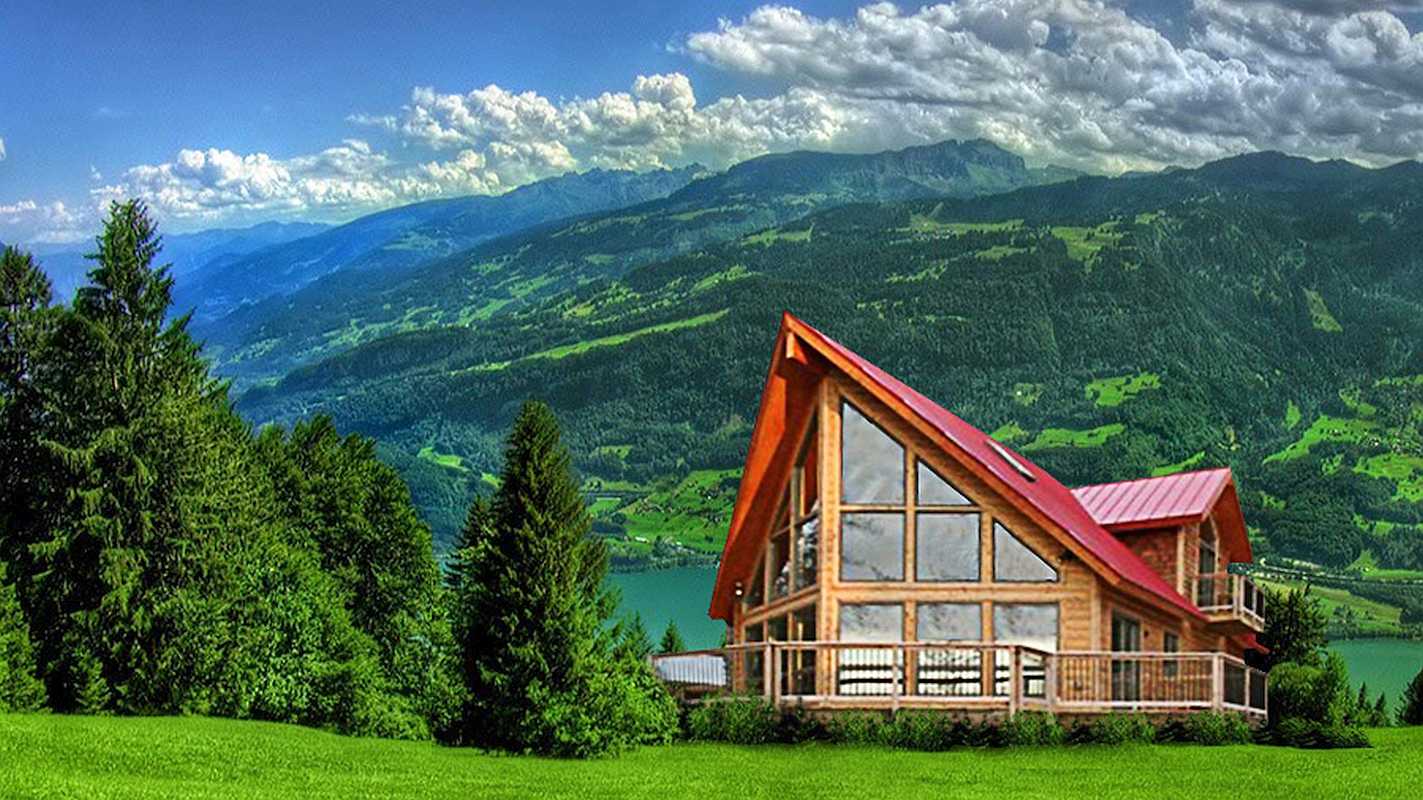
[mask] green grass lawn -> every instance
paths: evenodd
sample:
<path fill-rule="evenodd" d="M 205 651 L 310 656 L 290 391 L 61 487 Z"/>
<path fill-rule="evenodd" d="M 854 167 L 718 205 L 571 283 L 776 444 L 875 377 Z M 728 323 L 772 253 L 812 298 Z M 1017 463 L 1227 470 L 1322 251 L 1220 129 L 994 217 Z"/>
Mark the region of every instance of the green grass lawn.
<path fill-rule="evenodd" d="M 772 746 L 678 745 L 637 750 L 617 758 L 581 762 L 492 755 L 425 744 L 347 738 L 293 726 L 196 718 L 99 718 L 0 715 L 0 796 L 11 798 L 528 798 L 532 797 L 623 798 L 916 798 L 1137 798 L 1369 798 L 1413 796 L 1423 778 L 1423 729 L 1371 731 L 1373 750 L 1306 751 L 1260 746 L 1209 748 L 1182 745 L 952 751 L 940 754 L 830 745 Z"/>

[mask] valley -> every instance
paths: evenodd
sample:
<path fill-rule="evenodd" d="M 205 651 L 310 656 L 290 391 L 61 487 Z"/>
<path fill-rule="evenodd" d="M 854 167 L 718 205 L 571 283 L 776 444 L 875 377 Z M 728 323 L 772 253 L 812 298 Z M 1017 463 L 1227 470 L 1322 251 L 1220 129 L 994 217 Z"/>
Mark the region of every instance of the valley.
<path fill-rule="evenodd" d="M 782 310 L 792 310 L 1074 485 L 1229 464 L 1236 472 L 1257 555 L 1362 575 L 1408 577 L 1423 571 L 1423 314 L 1423 169 L 1411 162 L 1380 170 L 1261 153 L 1185 170 L 1108 179 L 1026 167 L 1020 159 L 983 142 L 951 143 L 863 157 L 800 153 L 762 157 L 713 175 L 665 176 L 664 197 L 531 225 L 457 251 L 458 225 L 446 217 L 443 244 L 415 260 L 405 244 L 434 240 L 425 217 L 331 273 L 198 324 L 248 420 L 286 425 L 317 412 L 380 442 L 381 457 L 401 470 L 441 548 L 453 541 L 472 495 L 491 486 L 503 433 L 524 397 L 541 397 L 560 413 L 595 519 L 619 570 L 713 565 L 722 545 L 773 333 Z M 355 222 L 264 252 L 263 257 L 389 223 L 390 211 L 383 222 Z M 1400 600 L 1359 632 L 1397 634 L 1410 624 Z"/>

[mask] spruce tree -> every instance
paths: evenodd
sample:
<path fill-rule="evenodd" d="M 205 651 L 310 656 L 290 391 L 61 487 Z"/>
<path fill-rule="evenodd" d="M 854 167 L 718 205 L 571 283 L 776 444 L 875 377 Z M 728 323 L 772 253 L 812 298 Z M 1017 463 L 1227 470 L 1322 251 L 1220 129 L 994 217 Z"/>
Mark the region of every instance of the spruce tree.
<path fill-rule="evenodd" d="M 0 711 L 37 711 L 45 704 L 45 690 L 35 673 L 35 663 L 29 628 L 19 604 L 14 585 L 7 582 L 4 565 L 0 563 Z"/>
<path fill-rule="evenodd" d="M 1410 682 L 1404 691 L 1398 714 L 1399 724 L 1412 726 L 1417 725 L 1423 725 L 1423 669 L 1421 669 Z"/>
<path fill-rule="evenodd" d="M 590 537 L 590 520 L 554 415 L 545 404 L 530 401 L 522 407 L 508 439 L 500 485 L 491 502 L 476 501 L 462 533 L 451 579 L 469 702 L 464 732 L 469 743 L 509 750 L 567 756 L 587 756 L 669 736 L 675 721 L 675 708 L 644 660 L 634 657 L 624 635 L 608 627 L 614 600 L 602 587 L 608 561 L 603 543 Z"/>
<path fill-rule="evenodd" d="M 668 624 L 663 634 L 659 647 L 659 651 L 663 654 L 681 652 L 687 649 L 684 641 L 674 620 L 669 620 Z"/>

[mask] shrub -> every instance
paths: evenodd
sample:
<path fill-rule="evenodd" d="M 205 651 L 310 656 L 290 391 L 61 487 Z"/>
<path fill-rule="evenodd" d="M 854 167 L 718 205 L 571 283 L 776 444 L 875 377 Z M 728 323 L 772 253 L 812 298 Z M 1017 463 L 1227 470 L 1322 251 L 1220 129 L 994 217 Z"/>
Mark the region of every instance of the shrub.
<path fill-rule="evenodd" d="M 1321 723 L 1297 717 L 1286 717 L 1274 724 L 1266 734 L 1265 741 L 1272 744 L 1304 748 L 1358 748 L 1371 746 L 1362 729 L 1340 723 Z"/>
<path fill-rule="evenodd" d="M 1003 745 L 1016 746 L 1059 745 L 1065 741 L 1066 733 L 1063 728 L 1052 714 L 1041 712 L 1020 712 L 1007 719 L 998 730 L 999 737 Z"/>
<path fill-rule="evenodd" d="M 852 712 L 835 715 L 827 725 L 830 739 L 838 743 L 851 744 L 882 744 L 885 740 L 885 729 L 887 725 L 884 715 L 872 712 Z"/>
<path fill-rule="evenodd" d="M 1105 744 L 1116 745 L 1134 743 L 1153 743 L 1156 739 L 1156 729 L 1143 714 L 1109 714 L 1098 718 L 1090 723 L 1075 730 L 1072 739 L 1080 743 Z"/>
<path fill-rule="evenodd" d="M 1182 721 L 1183 740 L 1194 744 L 1211 745 L 1247 744 L 1252 742 L 1252 732 L 1246 720 L 1240 714 L 1226 713 L 1203 712 L 1190 715 Z"/>
<path fill-rule="evenodd" d="M 1271 719 L 1277 721 L 1285 718 L 1296 717 L 1320 723 L 1337 723 L 1343 720 L 1352 702 L 1348 686 L 1347 669 L 1338 653 L 1331 653 L 1317 664 L 1294 662 L 1285 662 L 1278 665 L 1271 671 L 1269 678 L 1269 702 Z"/>
<path fill-rule="evenodd" d="M 687 715 L 687 737 L 693 740 L 726 742 L 736 744 L 759 744 L 777 741 L 777 733 L 780 720 L 773 706 L 762 698 L 746 697 L 733 697 L 704 703 L 693 708 Z"/>
<path fill-rule="evenodd" d="M 962 742 L 954 720 L 942 713 L 911 711 L 895 714 L 881 729 L 880 734 L 884 744 L 905 749 L 934 752 L 947 750 Z"/>

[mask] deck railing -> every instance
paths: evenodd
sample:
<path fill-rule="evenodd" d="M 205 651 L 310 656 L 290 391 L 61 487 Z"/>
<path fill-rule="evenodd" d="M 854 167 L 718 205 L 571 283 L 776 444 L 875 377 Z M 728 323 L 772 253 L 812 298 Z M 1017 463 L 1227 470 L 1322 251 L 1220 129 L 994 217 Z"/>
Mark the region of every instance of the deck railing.
<path fill-rule="evenodd" d="M 824 708 L 889 708 L 916 707 L 995 711 L 1045 710 L 1063 713 L 1101 713 L 1113 711 L 1155 711 L 1230 710 L 1258 716 L 1267 711 L 1265 674 L 1224 653 L 1049 652 L 1025 646 L 984 643 L 920 643 L 770 642 L 653 656 L 652 663 L 659 677 L 690 699 L 729 693 L 759 695 L 778 703 L 797 703 Z"/>
<path fill-rule="evenodd" d="M 1210 616 L 1239 620 L 1254 630 L 1264 630 L 1264 595 L 1248 576 L 1233 573 L 1221 572 L 1199 575 L 1196 580 L 1196 603 L 1202 612 Z"/>

